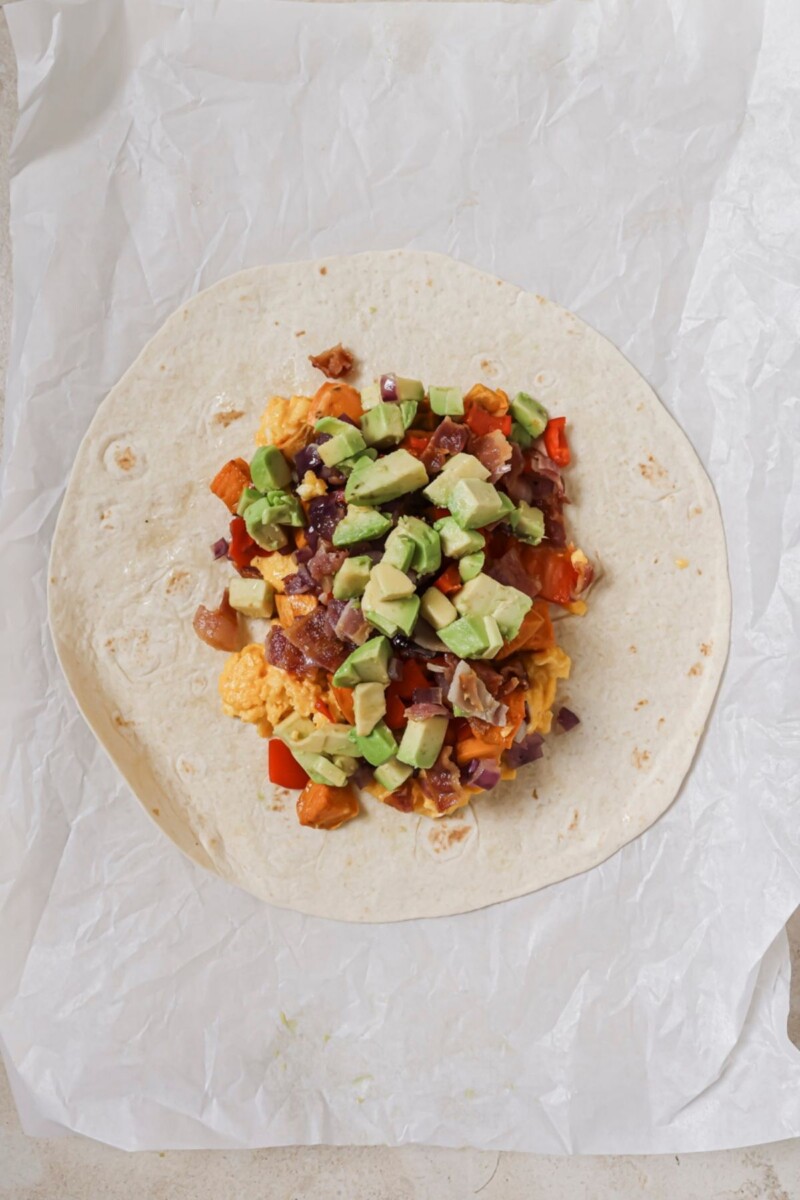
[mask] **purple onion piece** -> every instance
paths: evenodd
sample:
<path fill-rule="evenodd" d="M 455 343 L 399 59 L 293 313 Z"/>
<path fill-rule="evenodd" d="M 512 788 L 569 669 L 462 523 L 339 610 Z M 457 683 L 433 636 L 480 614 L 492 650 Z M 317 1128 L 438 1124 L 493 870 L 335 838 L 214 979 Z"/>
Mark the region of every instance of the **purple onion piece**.
<path fill-rule="evenodd" d="M 318 451 L 318 446 L 313 443 L 296 453 L 294 463 L 298 478 L 301 482 L 307 471 L 318 472 L 322 464 Z"/>
<path fill-rule="evenodd" d="M 315 552 L 309 545 L 308 545 L 296 550 L 296 561 L 300 564 L 305 564 L 312 558 Z"/>
<path fill-rule="evenodd" d="M 557 722 L 566 733 L 580 724 L 580 719 L 569 709 L 565 707 L 561 707 L 556 717 Z"/>
<path fill-rule="evenodd" d="M 313 580 L 304 563 L 296 573 L 285 577 L 283 581 L 286 595 L 306 594 L 319 594 L 319 585 Z"/>
<path fill-rule="evenodd" d="M 464 781 L 467 785 L 481 788 L 485 790 L 491 790 L 500 782 L 501 772 L 499 764 L 492 760 L 472 759 L 468 765 Z"/>
<path fill-rule="evenodd" d="M 217 560 L 227 556 L 229 545 L 228 539 L 221 538 L 211 546 L 214 559 Z"/>
<path fill-rule="evenodd" d="M 507 765 L 512 768 L 517 768 L 530 763 L 542 757 L 543 752 L 542 747 L 543 738 L 539 733 L 530 733 L 520 742 L 515 744 L 505 752 L 504 758 Z"/>
<path fill-rule="evenodd" d="M 380 376 L 380 383 L 381 399 L 384 401 L 395 401 L 398 399 L 397 390 L 397 382 L 396 377 L 392 374 L 388 374 Z"/>
<path fill-rule="evenodd" d="M 418 688 L 413 690 L 412 699 L 413 704 L 442 704 L 442 689 L 437 687 L 430 688 Z"/>
<path fill-rule="evenodd" d="M 350 780 L 356 787 L 363 788 L 374 782 L 374 773 L 372 767 L 364 761 L 356 770 Z"/>

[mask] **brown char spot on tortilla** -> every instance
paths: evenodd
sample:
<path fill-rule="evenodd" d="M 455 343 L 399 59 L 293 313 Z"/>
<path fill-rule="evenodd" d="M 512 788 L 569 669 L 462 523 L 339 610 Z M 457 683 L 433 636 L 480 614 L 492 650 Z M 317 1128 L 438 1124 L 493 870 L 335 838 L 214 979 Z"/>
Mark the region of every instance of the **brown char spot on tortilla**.
<path fill-rule="evenodd" d="M 215 414 L 213 418 L 213 422 L 226 428 L 231 424 L 245 415 L 244 411 L 240 410 L 227 410 Z"/>
<path fill-rule="evenodd" d="M 700 662 L 696 662 L 689 668 L 688 675 L 691 677 L 697 677 L 703 673 L 703 667 Z"/>
<path fill-rule="evenodd" d="M 641 750 L 637 747 L 635 747 L 632 753 L 631 758 L 634 766 L 640 770 L 645 768 L 650 761 L 651 755 L 648 750 Z"/>
<path fill-rule="evenodd" d="M 115 461 L 120 470 L 129 471 L 136 465 L 136 457 L 131 447 L 129 446 L 119 450 L 115 454 Z"/>
<path fill-rule="evenodd" d="M 708 657 L 712 651 L 713 643 L 701 643 L 700 647 L 700 651 L 703 656 Z"/>

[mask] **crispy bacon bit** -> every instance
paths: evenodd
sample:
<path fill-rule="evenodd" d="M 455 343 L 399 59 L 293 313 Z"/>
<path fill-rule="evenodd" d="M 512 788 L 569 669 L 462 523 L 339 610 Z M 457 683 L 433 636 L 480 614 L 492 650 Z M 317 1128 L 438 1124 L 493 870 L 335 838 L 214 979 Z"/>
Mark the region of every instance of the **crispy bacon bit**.
<path fill-rule="evenodd" d="M 339 343 L 317 355 L 309 356 L 309 361 L 314 368 L 322 371 L 325 376 L 332 379 L 337 379 L 347 374 L 353 367 L 354 355 Z"/>
<path fill-rule="evenodd" d="M 333 632 L 328 614 L 324 606 L 319 605 L 308 616 L 297 619 L 286 632 L 286 636 L 293 646 L 303 654 L 306 659 L 325 670 L 333 672 L 340 666 L 347 656 L 348 652 L 346 647 Z"/>
<path fill-rule="evenodd" d="M 224 590 L 218 610 L 210 610 L 201 604 L 197 609 L 193 621 L 193 628 L 200 639 L 215 649 L 232 652 L 240 649 L 240 636 L 237 612 L 230 606 L 228 589 Z"/>
<path fill-rule="evenodd" d="M 501 726 L 505 724 L 508 716 L 508 707 L 494 698 L 484 683 L 468 663 L 461 661 L 456 669 L 452 683 L 447 694 L 447 699 L 454 708 L 458 708 L 468 715 L 482 719 L 493 725 Z"/>
<path fill-rule="evenodd" d="M 446 812 L 456 804 L 461 795 L 461 784 L 459 768 L 452 762 L 452 747 L 444 745 L 433 767 L 428 770 L 421 771 L 419 779 L 420 785 L 425 794 L 435 802 L 440 813 Z"/>
<path fill-rule="evenodd" d="M 357 645 L 361 645 L 366 641 L 369 631 L 369 626 L 359 606 L 350 601 L 343 606 L 340 614 L 336 615 L 334 630 L 337 637 Z M 329 613 L 332 605 L 337 602 L 332 601 L 329 607 Z"/>
<path fill-rule="evenodd" d="M 479 437 L 471 439 L 470 450 L 490 473 L 489 482 L 494 483 L 511 470 L 512 452 L 512 445 L 504 435 L 498 430 L 494 430 Z"/>
<path fill-rule="evenodd" d="M 409 813 L 413 811 L 413 789 L 411 780 L 410 779 L 393 792 L 383 797 L 383 803 L 394 808 L 400 812 Z"/>
<path fill-rule="evenodd" d="M 530 572 L 523 562 L 518 545 L 512 544 L 499 559 L 488 562 L 485 568 L 487 574 L 501 584 L 513 587 L 534 600 L 539 594 L 542 580 L 536 575 Z"/>
<path fill-rule="evenodd" d="M 436 429 L 426 447 L 420 456 L 421 461 L 431 475 L 440 472 L 449 458 L 463 451 L 469 438 L 469 431 L 466 425 L 456 423 L 449 417 L 445 417 Z"/>
<path fill-rule="evenodd" d="M 317 668 L 288 639 L 283 629 L 277 625 L 273 625 L 268 632 L 265 641 L 265 655 L 268 662 L 272 665 L 300 678 L 313 677 L 317 675 Z"/>

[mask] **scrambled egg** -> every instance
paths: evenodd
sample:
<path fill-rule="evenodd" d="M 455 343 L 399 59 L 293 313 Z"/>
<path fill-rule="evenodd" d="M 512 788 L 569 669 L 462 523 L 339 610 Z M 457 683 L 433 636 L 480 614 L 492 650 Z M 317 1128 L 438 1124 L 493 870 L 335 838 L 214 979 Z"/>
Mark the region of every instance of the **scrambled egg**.
<path fill-rule="evenodd" d="M 322 479 L 309 470 L 305 474 L 301 483 L 297 486 L 296 491 L 301 500 L 308 501 L 315 497 L 325 494 L 327 490 L 327 483 Z"/>
<path fill-rule="evenodd" d="M 253 558 L 252 565 L 259 571 L 266 582 L 272 587 L 275 592 L 282 594 L 285 591 L 283 581 L 286 576 L 296 573 L 297 569 L 297 563 L 294 555 L 283 555 L 279 553 L 275 553 L 265 556 L 257 556 Z"/>
<path fill-rule="evenodd" d="M 264 737 L 270 736 L 276 723 L 294 711 L 307 718 L 315 715 L 315 704 L 320 696 L 320 688 L 309 681 L 297 679 L 266 662 L 263 645 L 251 644 L 228 658 L 220 676 L 218 686 L 224 714 L 259 726 L 259 733 Z"/>
<path fill-rule="evenodd" d="M 270 444 L 275 445 L 291 458 L 309 442 L 313 433 L 313 427 L 309 420 L 309 413 L 312 403 L 311 397 L 295 395 L 288 399 L 278 396 L 270 397 L 262 415 L 256 437 L 256 444 L 260 446 Z"/>
<path fill-rule="evenodd" d="M 552 721 L 552 707 L 555 697 L 558 679 L 568 679 L 571 667 L 571 659 L 558 645 L 549 649 L 524 655 L 529 684 L 526 698 L 528 703 L 530 716 L 528 727 L 531 732 L 550 733 Z"/>

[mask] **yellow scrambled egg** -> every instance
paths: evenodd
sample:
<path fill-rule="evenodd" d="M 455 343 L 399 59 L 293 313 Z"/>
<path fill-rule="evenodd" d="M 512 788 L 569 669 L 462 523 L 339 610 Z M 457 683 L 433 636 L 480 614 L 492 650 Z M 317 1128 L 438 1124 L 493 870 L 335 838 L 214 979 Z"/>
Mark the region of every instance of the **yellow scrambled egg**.
<path fill-rule="evenodd" d="M 550 733 L 552 721 L 552 707 L 555 697 L 558 679 L 568 679 L 571 667 L 571 659 L 558 645 L 549 649 L 524 655 L 529 682 L 529 686 L 526 698 L 528 703 L 530 716 L 528 727 L 531 732 Z"/>
<path fill-rule="evenodd" d="M 283 581 L 285 577 L 297 572 L 297 564 L 294 554 L 284 555 L 278 553 L 274 553 L 269 555 L 253 557 L 252 564 L 259 571 L 266 582 L 272 587 L 275 592 L 282 594 L 285 590 Z"/>
<path fill-rule="evenodd" d="M 315 497 L 325 494 L 327 490 L 327 483 L 322 479 L 309 470 L 305 474 L 302 482 L 297 486 L 296 491 L 301 500 L 308 501 Z"/>
<path fill-rule="evenodd" d="M 309 412 L 313 401 L 310 397 L 296 395 L 287 399 L 278 395 L 269 399 L 262 415 L 256 437 L 256 444 L 260 446 L 269 444 L 274 445 L 288 455 L 292 457 L 309 442 L 313 433 L 313 429 L 309 421 Z"/>
<path fill-rule="evenodd" d="M 262 737 L 270 736 L 275 724 L 294 711 L 305 717 L 315 717 L 315 704 L 321 694 L 319 687 L 307 680 L 299 680 L 266 662 L 263 645 L 252 644 L 228 658 L 220 676 L 218 687 L 224 713 L 248 723 L 257 724 Z"/>

